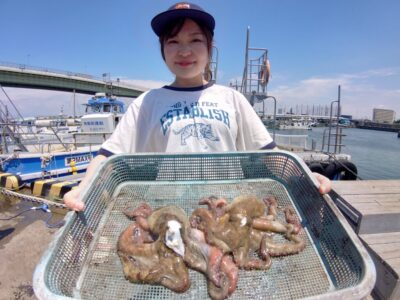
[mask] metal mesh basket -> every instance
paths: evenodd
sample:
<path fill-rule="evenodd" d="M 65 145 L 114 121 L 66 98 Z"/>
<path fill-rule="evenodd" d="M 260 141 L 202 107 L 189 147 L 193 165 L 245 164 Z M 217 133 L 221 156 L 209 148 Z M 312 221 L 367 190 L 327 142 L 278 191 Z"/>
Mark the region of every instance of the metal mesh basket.
<path fill-rule="evenodd" d="M 84 214 L 69 213 L 67 223 L 59 232 L 35 270 L 34 281 L 35 293 L 39 299 L 183 299 L 203 299 L 208 297 L 205 275 L 190 270 L 191 286 L 187 293 L 177 294 L 161 286 L 129 283 L 124 277 L 121 263 L 116 251 L 116 246 L 119 235 L 131 221 L 121 212 L 128 207 L 134 207 L 145 200 L 154 208 L 172 204 L 180 206 L 189 214 L 198 206 L 198 200 L 209 195 L 221 196 L 231 200 L 241 194 L 251 194 L 260 198 L 272 194 L 276 196 L 279 206 L 293 205 L 305 229 L 301 234 L 306 243 L 306 249 L 297 255 L 273 258 L 272 267 L 267 271 L 240 271 L 238 287 L 230 299 L 265 299 L 334 298 L 339 297 L 355 299 L 367 296 L 372 289 L 375 281 L 375 270 L 371 258 L 329 197 L 320 195 L 309 170 L 298 157 L 288 152 L 257 151 L 247 152 L 201 154 L 166 154 L 120 155 L 112 157 L 103 164 L 84 193 L 86 208 Z M 277 218 L 285 218 L 281 212 Z"/>

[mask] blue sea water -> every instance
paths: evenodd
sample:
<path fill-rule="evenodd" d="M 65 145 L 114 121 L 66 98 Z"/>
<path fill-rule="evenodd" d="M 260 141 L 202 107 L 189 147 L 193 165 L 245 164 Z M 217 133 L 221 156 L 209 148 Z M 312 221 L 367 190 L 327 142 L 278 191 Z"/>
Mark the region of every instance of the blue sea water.
<path fill-rule="evenodd" d="M 397 137 L 397 133 L 353 128 L 343 128 L 344 137 L 341 143 L 345 145 L 342 149 L 342 153 L 350 154 L 353 163 L 357 166 L 359 176 L 363 179 L 400 179 L 400 138 Z M 309 131 L 290 130 L 292 131 L 280 130 L 275 131 L 278 134 L 307 134 L 310 139 L 316 140 L 316 150 L 320 150 L 322 145 L 323 133 L 326 128 L 317 127 Z M 332 133 L 337 129 L 333 128 Z"/>

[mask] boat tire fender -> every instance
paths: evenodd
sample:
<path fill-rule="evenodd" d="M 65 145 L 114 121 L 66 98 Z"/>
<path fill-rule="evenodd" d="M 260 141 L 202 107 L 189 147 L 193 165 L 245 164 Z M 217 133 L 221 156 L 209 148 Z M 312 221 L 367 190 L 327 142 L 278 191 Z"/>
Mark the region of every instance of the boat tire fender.
<path fill-rule="evenodd" d="M 333 161 L 326 166 L 324 170 L 323 175 L 330 179 L 331 180 L 356 180 L 357 178 L 357 167 L 352 162 L 343 160 L 339 160 L 341 161 Z"/>
<path fill-rule="evenodd" d="M 308 166 L 312 172 L 314 172 L 324 175 L 324 169 L 321 163 L 317 162 L 313 162 L 308 165 Z"/>

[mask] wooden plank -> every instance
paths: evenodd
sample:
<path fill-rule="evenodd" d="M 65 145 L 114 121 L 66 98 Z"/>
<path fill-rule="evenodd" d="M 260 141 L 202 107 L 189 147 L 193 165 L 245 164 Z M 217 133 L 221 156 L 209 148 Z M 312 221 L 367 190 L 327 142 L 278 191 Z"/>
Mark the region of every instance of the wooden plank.
<path fill-rule="evenodd" d="M 371 203 L 359 203 L 357 204 L 351 205 L 358 210 L 362 215 L 373 214 L 380 214 L 395 213 L 399 214 L 399 219 L 400 217 L 400 204 L 392 205 L 383 205 Z"/>
<path fill-rule="evenodd" d="M 361 239 L 365 245 L 373 260 L 375 265 L 377 274 L 376 281 L 373 292 L 373 294 L 378 296 L 378 299 L 399 299 L 400 286 L 399 275 L 399 269 L 400 259 L 396 258 L 384 260 L 376 250 L 375 247 L 380 245 L 384 245 L 385 242 L 390 243 L 393 239 L 399 239 L 400 232 L 389 234 L 384 234 L 386 239 L 390 239 L 385 241 L 384 237 L 379 237 L 379 234 L 370 234 L 360 235 Z M 372 245 L 366 241 L 372 241 Z"/>
<path fill-rule="evenodd" d="M 400 194 L 400 180 L 361 180 L 356 181 L 333 181 L 332 184 L 333 189 L 340 195 L 359 194 L 391 194 L 395 193 Z"/>
<path fill-rule="evenodd" d="M 368 194 L 362 195 L 341 195 L 344 199 L 350 203 L 380 203 L 383 205 L 387 203 L 389 203 L 400 204 L 400 193 L 398 194 L 380 194 L 366 195 Z"/>
<path fill-rule="evenodd" d="M 389 242 L 385 244 L 379 244 L 371 245 L 371 247 L 381 258 L 385 260 L 390 259 L 400 258 L 399 250 L 400 248 L 400 243 L 391 243 Z"/>
<path fill-rule="evenodd" d="M 363 214 L 355 231 L 359 234 L 371 234 L 400 231 L 400 218 L 398 212 L 394 213 L 389 213 L 389 212 L 377 214 L 373 211 L 369 213 Z"/>
<path fill-rule="evenodd" d="M 400 275 L 400 257 L 395 257 L 397 258 L 390 258 L 385 261 L 395 270 L 398 275 Z M 399 252 L 399 249 L 398 250 Z"/>
<path fill-rule="evenodd" d="M 333 181 L 333 191 L 332 195 L 336 193 L 340 196 L 336 202 L 340 206 L 346 207 L 346 211 L 342 209 L 343 213 L 355 223 L 354 227 L 356 232 L 360 234 L 368 233 L 391 232 L 400 231 L 400 180 L 367 180 L 363 181 Z"/>
<path fill-rule="evenodd" d="M 373 245 L 377 244 L 388 243 L 388 241 L 391 241 L 400 242 L 400 232 L 392 232 L 388 233 L 370 234 L 364 234 L 359 236 L 369 245 Z"/>
<path fill-rule="evenodd" d="M 400 272 L 400 232 L 393 232 L 389 233 L 367 234 L 361 234 L 360 237 L 367 246 L 370 249 L 382 260 L 386 261 L 386 262 L 399 276 Z"/>

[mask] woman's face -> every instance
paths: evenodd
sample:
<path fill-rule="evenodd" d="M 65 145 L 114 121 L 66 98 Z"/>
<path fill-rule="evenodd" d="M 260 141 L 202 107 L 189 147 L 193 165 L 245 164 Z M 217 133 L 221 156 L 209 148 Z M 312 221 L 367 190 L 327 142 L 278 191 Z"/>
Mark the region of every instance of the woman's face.
<path fill-rule="evenodd" d="M 174 83 L 171 85 L 181 87 L 190 87 L 199 86 L 205 83 L 203 79 L 203 73 L 209 59 L 206 36 L 203 33 L 199 26 L 193 21 L 189 19 L 186 19 L 180 31 L 176 36 L 169 38 L 164 41 L 164 54 L 166 63 L 171 72 L 175 74 L 176 78 Z"/>

